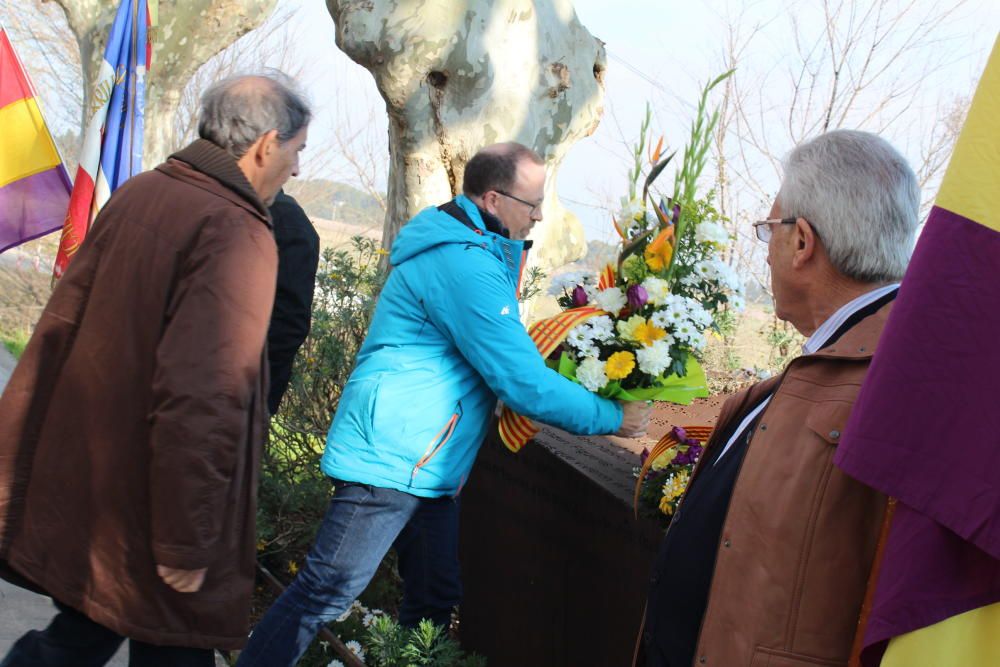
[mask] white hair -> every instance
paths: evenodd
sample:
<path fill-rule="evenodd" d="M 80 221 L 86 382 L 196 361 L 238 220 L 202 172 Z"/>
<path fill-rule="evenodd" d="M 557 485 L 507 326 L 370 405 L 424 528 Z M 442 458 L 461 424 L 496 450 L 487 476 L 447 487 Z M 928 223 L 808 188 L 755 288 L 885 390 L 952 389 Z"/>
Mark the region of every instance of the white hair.
<path fill-rule="evenodd" d="M 903 276 L 913 249 L 919 214 L 920 190 L 915 174 L 901 154 L 886 141 L 871 133 L 849 130 L 833 130 L 794 148 L 784 161 L 784 176 L 778 197 L 782 217 L 801 217 L 810 223 L 822 242 L 834 267 L 843 275 L 862 282 L 885 282 L 898 280 Z"/>
<path fill-rule="evenodd" d="M 276 129 L 278 142 L 284 143 L 299 133 L 310 122 L 312 113 L 304 97 L 297 91 L 291 78 L 275 69 L 262 74 L 233 76 L 211 86 L 203 95 L 198 130 L 200 137 L 213 142 L 238 160 L 244 155 L 260 136 Z"/>

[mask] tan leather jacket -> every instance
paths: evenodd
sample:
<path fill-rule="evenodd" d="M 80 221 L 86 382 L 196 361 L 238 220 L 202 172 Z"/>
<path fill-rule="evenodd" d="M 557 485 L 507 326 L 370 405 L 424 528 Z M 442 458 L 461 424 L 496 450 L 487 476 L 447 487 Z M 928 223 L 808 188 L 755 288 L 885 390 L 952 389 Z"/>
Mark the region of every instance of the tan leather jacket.
<path fill-rule="evenodd" d="M 729 400 L 723 408 L 716 433 L 724 433 L 729 422 L 740 417 L 771 391 L 775 392 L 752 437 L 736 483 L 722 534 L 707 607 L 694 664 L 722 667 L 794 667 L 847 665 L 886 504 L 886 497 L 844 475 L 833 463 L 833 456 L 891 308 L 890 303 L 852 328 L 830 347 L 792 361 L 782 375 L 755 386 Z M 724 446 L 715 439 L 707 447 Z"/>

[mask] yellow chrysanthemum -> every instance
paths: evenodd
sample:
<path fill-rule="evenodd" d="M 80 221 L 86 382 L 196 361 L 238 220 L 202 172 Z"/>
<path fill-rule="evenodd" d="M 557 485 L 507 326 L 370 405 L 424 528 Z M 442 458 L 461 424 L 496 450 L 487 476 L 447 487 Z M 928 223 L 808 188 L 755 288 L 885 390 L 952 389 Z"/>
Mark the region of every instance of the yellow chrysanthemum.
<path fill-rule="evenodd" d="M 290 574 L 296 575 L 299 569 L 298 564 L 294 561 L 289 561 L 287 565 L 287 569 Z"/>
<path fill-rule="evenodd" d="M 606 362 L 605 373 L 610 380 L 618 380 L 626 378 L 632 371 L 635 366 L 635 357 L 630 351 L 619 351 L 611 355 Z"/>
<path fill-rule="evenodd" d="M 647 321 L 636 327 L 633 331 L 634 339 L 645 346 L 651 346 L 656 340 L 660 340 L 666 336 L 666 332 L 663 328 L 658 327 Z"/>
<path fill-rule="evenodd" d="M 683 493 L 689 481 L 689 474 L 687 470 L 683 470 L 671 475 L 665 482 L 663 486 L 663 494 L 660 501 L 659 507 L 662 513 L 669 515 L 673 512 L 673 504 Z"/>

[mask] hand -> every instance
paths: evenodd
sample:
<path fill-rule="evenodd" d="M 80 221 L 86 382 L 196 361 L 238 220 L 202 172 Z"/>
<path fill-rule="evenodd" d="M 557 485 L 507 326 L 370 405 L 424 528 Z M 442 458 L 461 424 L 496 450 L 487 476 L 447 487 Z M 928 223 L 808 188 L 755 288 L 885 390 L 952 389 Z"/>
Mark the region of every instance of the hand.
<path fill-rule="evenodd" d="M 162 578 L 164 582 L 175 590 L 182 593 L 192 593 L 198 591 L 202 585 L 208 568 L 193 570 L 184 570 L 171 568 L 157 564 L 157 574 Z"/>
<path fill-rule="evenodd" d="M 645 435 L 648 426 L 652 408 L 651 402 L 636 401 L 628 402 L 620 402 L 623 409 L 623 417 L 621 425 L 619 429 L 615 435 L 632 438 Z"/>

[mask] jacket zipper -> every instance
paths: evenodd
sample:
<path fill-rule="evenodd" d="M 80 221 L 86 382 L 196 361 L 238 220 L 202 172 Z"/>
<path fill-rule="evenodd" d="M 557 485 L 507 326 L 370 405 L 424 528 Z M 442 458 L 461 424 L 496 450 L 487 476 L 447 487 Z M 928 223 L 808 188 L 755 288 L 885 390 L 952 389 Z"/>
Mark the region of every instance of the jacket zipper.
<path fill-rule="evenodd" d="M 449 440 L 452 436 L 462 413 L 461 403 L 459 402 L 457 409 L 451 416 L 448 421 L 437 434 L 433 437 L 424 454 L 418 461 L 412 469 L 410 481 L 411 487 L 418 472 L 431 461 Z"/>

